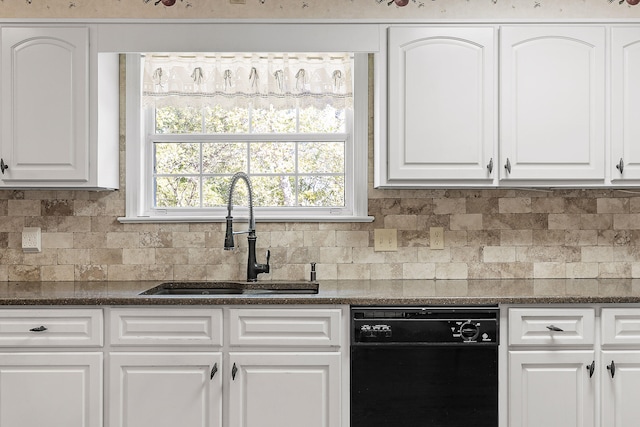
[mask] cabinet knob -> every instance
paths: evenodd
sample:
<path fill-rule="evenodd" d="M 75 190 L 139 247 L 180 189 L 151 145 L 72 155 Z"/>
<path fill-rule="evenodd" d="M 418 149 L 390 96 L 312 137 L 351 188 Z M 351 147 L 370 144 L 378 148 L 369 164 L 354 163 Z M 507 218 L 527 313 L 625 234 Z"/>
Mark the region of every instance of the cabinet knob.
<path fill-rule="evenodd" d="M 0 170 L 3 175 L 8 168 L 9 168 L 8 165 L 5 164 L 3 159 L 1 157 L 0 160 Z"/>
<path fill-rule="evenodd" d="M 593 362 L 591 364 L 586 366 L 587 371 L 589 372 L 589 377 L 592 378 L 595 370 L 595 361 L 591 361 Z"/>
<path fill-rule="evenodd" d="M 235 379 L 238 369 L 236 366 L 236 365 L 234 362 L 232 369 L 232 380 L 236 380 Z"/>
<path fill-rule="evenodd" d="M 211 381 L 213 379 L 218 370 L 217 363 L 214 363 L 214 364 L 211 370 L 210 377 Z"/>
<path fill-rule="evenodd" d="M 615 364 L 613 360 L 612 360 L 611 364 L 606 366 L 607 370 L 609 370 L 611 375 L 611 378 L 614 378 L 615 374 Z"/>
<path fill-rule="evenodd" d="M 487 165 L 487 168 L 490 174 L 492 173 L 493 167 L 493 160 L 492 157 Z"/>
<path fill-rule="evenodd" d="M 620 158 L 620 160 L 616 167 L 622 175 L 624 167 L 624 163 L 622 158 Z"/>
<path fill-rule="evenodd" d="M 511 173 L 511 164 L 509 158 L 507 158 L 504 168 L 506 169 L 508 173 Z"/>
<path fill-rule="evenodd" d="M 30 331 L 33 332 L 43 332 L 47 330 L 47 328 L 45 326 L 41 325 L 42 326 L 31 328 Z"/>
<path fill-rule="evenodd" d="M 546 328 L 551 331 L 558 332 L 563 332 L 564 330 L 554 325 L 550 325 L 546 326 Z"/>

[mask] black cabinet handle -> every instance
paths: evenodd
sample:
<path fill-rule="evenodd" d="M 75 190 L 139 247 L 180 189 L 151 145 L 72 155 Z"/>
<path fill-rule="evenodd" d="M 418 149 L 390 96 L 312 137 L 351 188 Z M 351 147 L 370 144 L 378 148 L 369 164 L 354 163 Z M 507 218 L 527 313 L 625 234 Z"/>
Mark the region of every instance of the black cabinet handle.
<path fill-rule="evenodd" d="M 31 332 L 42 332 L 47 330 L 48 329 L 44 326 L 38 326 L 40 327 L 35 327 L 30 329 Z"/>
<path fill-rule="evenodd" d="M 564 330 L 560 328 L 553 325 L 548 325 L 550 326 L 546 326 L 547 329 L 551 331 L 559 332 L 563 332 Z"/>
<path fill-rule="evenodd" d="M 236 366 L 236 365 L 234 362 L 232 369 L 232 380 L 236 380 L 235 379 L 238 369 Z"/>
<path fill-rule="evenodd" d="M 615 364 L 613 360 L 612 361 L 610 365 L 607 365 L 607 369 L 610 371 L 611 377 L 612 378 L 614 378 L 615 374 Z"/>
<path fill-rule="evenodd" d="M 9 168 L 8 165 L 5 164 L 3 159 L 0 158 L 0 170 L 3 175 L 8 168 Z"/>
<path fill-rule="evenodd" d="M 616 167 L 622 175 L 624 167 L 624 163 L 622 158 L 620 158 L 620 160 Z"/>
<path fill-rule="evenodd" d="M 214 363 L 214 364 L 211 370 L 210 377 L 211 381 L 213 379 L 218 370 L 217 363 Z"/>
<path fill-rule="evenodd" d="M 509 158 L 507 158 L 506 161 L 506 163 L 504 167 L 507 171 L 509 173 L 511 173 L 511 164 Z"/>
<path fill-rule="evenodd" d="M 487 165 L 487 168 L 489 172 L 489 174 L 491 174 L 493 169 L 493 160 L 492 157 Z"/>
<path fill-rule="evenodd" d="M 591 364 L 586 366 L 586 368 L 589 372 L 589 377 L 592 378 L 595 370 L 595 361 L 591 361 L 593 362 Z"/>

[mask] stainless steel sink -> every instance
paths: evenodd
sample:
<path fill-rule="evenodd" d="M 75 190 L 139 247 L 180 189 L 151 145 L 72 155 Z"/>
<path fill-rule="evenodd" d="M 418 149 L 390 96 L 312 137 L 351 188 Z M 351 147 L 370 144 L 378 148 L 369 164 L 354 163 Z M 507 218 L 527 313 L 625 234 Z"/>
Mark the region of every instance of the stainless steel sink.
<path fill-rule="evenodd" d="M 281 295 L 304 294 L 318 294 L 318 282 L 282 282 L 278 281 L 258 282 L 214 281 L 207 281 L 205 282 L 166 282 L 140 293 L 139 295 L 188 296 L 210 296 L 233 295 Z"/>

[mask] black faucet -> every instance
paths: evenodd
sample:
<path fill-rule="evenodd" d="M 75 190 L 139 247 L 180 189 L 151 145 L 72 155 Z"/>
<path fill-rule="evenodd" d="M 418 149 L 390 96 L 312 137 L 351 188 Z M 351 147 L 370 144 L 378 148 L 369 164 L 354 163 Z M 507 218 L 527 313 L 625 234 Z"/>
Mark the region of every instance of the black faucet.
<path fill-rule="evenodd" d="M 253 212 L 253 194 L 251 182 L 247 174 L 243 172 L 238 172 L 233 175 L 228 194 L 228 213 L 226 219 L 226 229 L 224 247 L 225 250 L 230 250 L 234 248 L 234 234 L 248 233 L 248 254 L 247 277 L 248 282 L 256 282 L 258 274 L 265 273 L 269 273 L 270 269 L 269 265 L 270 255 L 270 251 L 267 251 L 266 260 L 266 264 L 259 264 L 256 260 L 256 245 L 255 220 Z M 233 233 L 233 217 L 231 216 L 233 191 L 236 183 L 239 179 L 243 179 L 247 185 L 249 200 L 249 226 L 247 231 L 237 232 Z"/>

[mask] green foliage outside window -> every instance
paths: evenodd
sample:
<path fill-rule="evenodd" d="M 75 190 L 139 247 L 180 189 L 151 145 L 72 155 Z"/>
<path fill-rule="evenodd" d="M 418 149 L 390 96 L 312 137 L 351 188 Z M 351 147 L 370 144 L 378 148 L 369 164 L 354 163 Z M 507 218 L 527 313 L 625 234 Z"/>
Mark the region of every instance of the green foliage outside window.
<path fill-rule="evenodd" d="M 332 136 L 345 132 L 345 112 L 327 106 L 322 109 L 311 107 L 300 109 L 256 109 L 235 107 L 230 109 L 218 106 L 201 108 L 185 107 L 164 107 L 155 109 L 154 172 L 155 208 L 188 208 L 225 206 L 231 176 L 239 170 L 250 174 L 254 191 L 254 206 L 271 207 L 343 207 L 345 203 L 345 142 Z M 246 204 L 246 190 L 240 184 L 236 191 L 237 204 Z M 189 135 L 188 141 L 164 141 L 162 136 Z M 318 134 L 318 139 L 302 138 L 304 134 Z M 291 140 L 291 135 L 301 134 L 300 140 Z"/>

